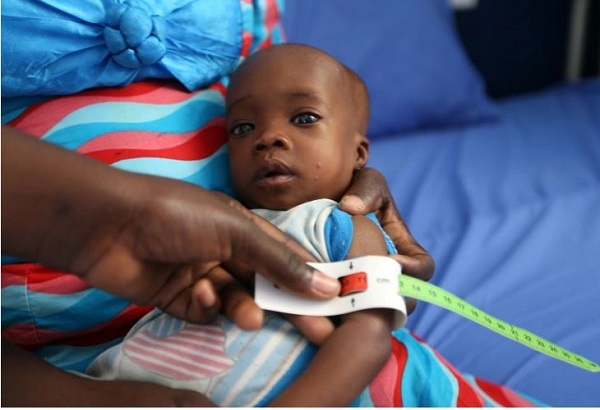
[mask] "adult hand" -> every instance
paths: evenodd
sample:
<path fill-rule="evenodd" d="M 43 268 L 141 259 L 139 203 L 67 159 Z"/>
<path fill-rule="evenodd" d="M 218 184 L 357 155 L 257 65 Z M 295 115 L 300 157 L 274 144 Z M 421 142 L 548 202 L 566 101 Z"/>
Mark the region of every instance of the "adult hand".
<path fill-rule="evenodd" d="M 427 251 L 415 240 L 400 214 L 385 179 L 382 174 L 371 168 L 364 168 L 354 175 L 352 185 L 340 202 L 340 208 L 351 214 L 363 214 L 374 212 L 385 230 L 393 241 L 398 251 L 398 255 L 391 256 L 403 266 L 403 273 L 427 281 L 433 276 L 435 265 L 433 260 Z M 415 309 L 416 301 L 410 298 L 407 302 L 407 310 L 409 314 Z"/>
<path fill-rule="evenodd" d="M 263 312 L 256 303 L 252 295 L 254 272 L 250 267 L 234 262 L 228 262 L 221 266 L 217 266 L 208 273 L 202 281 L 206 281 L 208 286 L 212 287 L 214 294 L 219 296 L 216 301 L 215 308 L 220 308 L 225 315 L 240 327 L 247 330 L 257 330 L 262 326 L 263 318 Z M 325 317 L 290 315 L 284 315 L 309 341 L 318 345 L 323 344 L 335 328 L 330 319 Z M 224 200 L 228 201 L 231 206 L 236 207 L 254 221 L 257 226 L 274 239 L 300 256 L 305 261 L 315 261 L 314 257 L 294 240 L 281 231 L 268 221 L 253 213 L 236 201 L 223 195 Z M 235 277 L 229 273 L 235 271 Z"/>
<path fill-rule="evenodd" d="M 184 182 L 121 171 L 47 143 L 42 142 L 3 126 L 2 149 L 2 251 L 79 275 L 92 285 L 140 304 L 156 306 L 177 317 L 194 322 L 203 322 L 212 311 L 215 295 L 206 281 L 199 280 L 217 266 L 224 263 L 245 268 L 245 272 L 258 271 L 281 287 L 308 297 L 322 299 L 337 296 L 340 283 L 305 264 L 303 259 L 258 227 L 253 217 L 243 212 L 223 197 Z"/>
<path fill-rule="evenodd" d="M 282 243 L 261 229 L 249 212 L 240 212 L 235 203 L 221 196 L 182 182 L 121 171 L 23 134 L 11 128 L 2 127 L 2 244 L 4 252 L 79 275 L 92 285 L 140 304 L 156 306 L 177 317 L 194 322 L 203 322 L 213 316 L 220 302 L 218 290 L 209 279 L 221 264 L 230 265 L 232 274 L 245 278 L 251 272 L 258 271 L 283 288 L 319 300 L 339 294 L 339 283 L 305 264 L 303 259 Z M 206 398 L 197 393 L 140 383 L 96 381 L 80 378 L 52 367 L 28 352 L 15 348 L 3 352 L 3 404 L 26 405 L 153 405 L 211 405 Z M 258 328 L 262 319 L 260 310 L 254 305 L 246 313 L 227 296 L 221 300 L 232 317 Z M 319 328 L 310 326 L 310 331 L 319 332 Z"/>
<path fill-rule="evenodd" d="M 252 287 L 251 280 L 243 281 L 238 280 L 241 276 L 238 269 L 235 277 L 220 266 L 212 270 L 205 278 L 214 289 L 214 293 L 223 301 L 222 313 L 241 328 L 248 330 L 257 330 L 263 325 L 263 312 L 255 302 L 251 291 Z M 309 316 L 282 314 L 289 321 L 310 341 L 315 344 L 322 345 L 335 329 L 331 320 L 326 317 Z M 221 307 L 220 300 L 217 307 Z M 294 247 L 300 245 L 294 244 Z M 229 271 L 233 269 L 228 267 Z M 312 260 L 312 258 L 305 259 Z"/>

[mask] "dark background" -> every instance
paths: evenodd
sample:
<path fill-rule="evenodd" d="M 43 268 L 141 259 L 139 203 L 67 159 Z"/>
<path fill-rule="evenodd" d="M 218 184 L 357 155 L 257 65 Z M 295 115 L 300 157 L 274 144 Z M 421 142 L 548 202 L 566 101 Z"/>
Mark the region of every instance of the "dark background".
<path fill-rule="evenodd" d="M 456 11 L 456 25 L 459 36 L 463 42 L 470 58 L 477 67 L 485 79 L 488 92 L 492 97 L 498 98 L 538 90 L 565 80 L 572 0 L 479 0 L 478 6 L 473 9 Z M 600 71 L 599 63 L 600 55 L 600 0 L 590 0 L 587 16 L 588 23 L 584 47 L 584 58 L 581 72 L 582 76 L 597 76 Z"/>

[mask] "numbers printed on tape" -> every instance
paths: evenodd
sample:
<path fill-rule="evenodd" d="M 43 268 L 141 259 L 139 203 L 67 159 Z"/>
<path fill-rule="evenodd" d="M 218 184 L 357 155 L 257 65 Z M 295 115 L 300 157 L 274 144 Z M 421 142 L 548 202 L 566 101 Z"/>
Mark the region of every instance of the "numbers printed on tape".
<path fill-rule="evenodd" d="M 434 304 L 456 313 L 506 337 L 552 357 L 593 372 L 600 372 L 600 366 L 586 358 L 561 347 L 522 328 L 511 325 L 484 312 L 447 291 L 436 286 L 408 276 L 400 275 L 399 280 L 400 293 L 405 296 Z"/>
<path fill-rule="evenodd" d="M 257 274 L 255 280 L 255 301 L 262 309 L 298 315 L 335 316 L 369 308 L 382 308 L 394 310 L 394 318 L 392 324 L 394 329 L 403 326 L 406 320 L 406 306 L 404 298 L 398 293 L 397 280 L 401 270 L 400 265 L 391 258 L 379 257 L 365 257 L 355 259 L 330 263 L 308 263 L 313 267 L 339 280 L 341 289 L 339 297 L 326 300 L 315 300 L 288 293 L 276 287 L 261 275 Z"/>
<path fill-rule="evenodd" d="M 401 274 L 400 265 L 391 258 L 380 256 L 366 256 L 346 261 L 327 263 L 308 263 L 313 267 L 339 280 L 341 285 L 340 297 L 325 301 L 317 301 L 286 293 L 275 287 L 258 273 L 255 282 L 255 299 L 258 305 L 264 309 L 293 314 L 327 316 L 337 315 L 368 308 L 388 308 L 396 311 L 395 326 L 402 326 L 406 319 L 406 308 L 403 296 L 431 303 L 458 314 L 506 337 L 547 355 L 592 372 L 600 372 L 600 366 L 586 358 L 561 347 L 522 328 L 514 326 L 490 315 L 447 291 L 432 284 Z M 393 284 L 396 280 L 399 286 L 394 290 Z"/>

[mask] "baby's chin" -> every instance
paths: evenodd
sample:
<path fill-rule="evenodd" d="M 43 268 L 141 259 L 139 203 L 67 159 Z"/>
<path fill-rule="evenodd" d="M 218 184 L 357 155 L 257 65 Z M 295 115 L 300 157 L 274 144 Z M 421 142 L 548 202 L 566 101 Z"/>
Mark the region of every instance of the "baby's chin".
<path fill-rule="evenodd" d="M 266 209 L 279 211 L 283 211 L 291 209 L 305 201 L 262 201 L 260 202 L 252 202 L 249 208 L 252 209 Z"/>
<path fill-rule="evenodd" d="M 265 209 L 283 211 L 291 209 L 299 205 L 312 200 L 316 198 L 293 198 L 288 195 L 283 196 L 273 195 L 267 196 L 255 199 L 250 198 L 242 201 L 249 209 Z"/>
<path fill-rule="evenodd" d="M 259 201 L 251 201 L 247 203 L 243 203 L 250 209 L 265 209 L 277 211 L 286 211 L 291 209 L 299 205 L 316 200 L 323 199 L 330 199 L 339 202 L 339 198 L 310 197 L 310 198 L 292 198 L 264 200 L 264 198 Z"/>

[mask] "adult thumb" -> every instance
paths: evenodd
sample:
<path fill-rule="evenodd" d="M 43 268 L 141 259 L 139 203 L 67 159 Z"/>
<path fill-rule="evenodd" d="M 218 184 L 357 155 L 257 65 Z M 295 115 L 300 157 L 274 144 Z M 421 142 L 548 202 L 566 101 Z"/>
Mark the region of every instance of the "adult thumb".
<path fill-rule="evenodd" d="M 329 299 L 339 295 L 340 285 L 337 280 L 309 266 L 301 257 L 286 246 L 271 237 L 258 228 L 253 230 L 248 228 L 238 241 L 234 241 L 234 257 L 281 288 L 302 296 L 317 299 Z"/>

